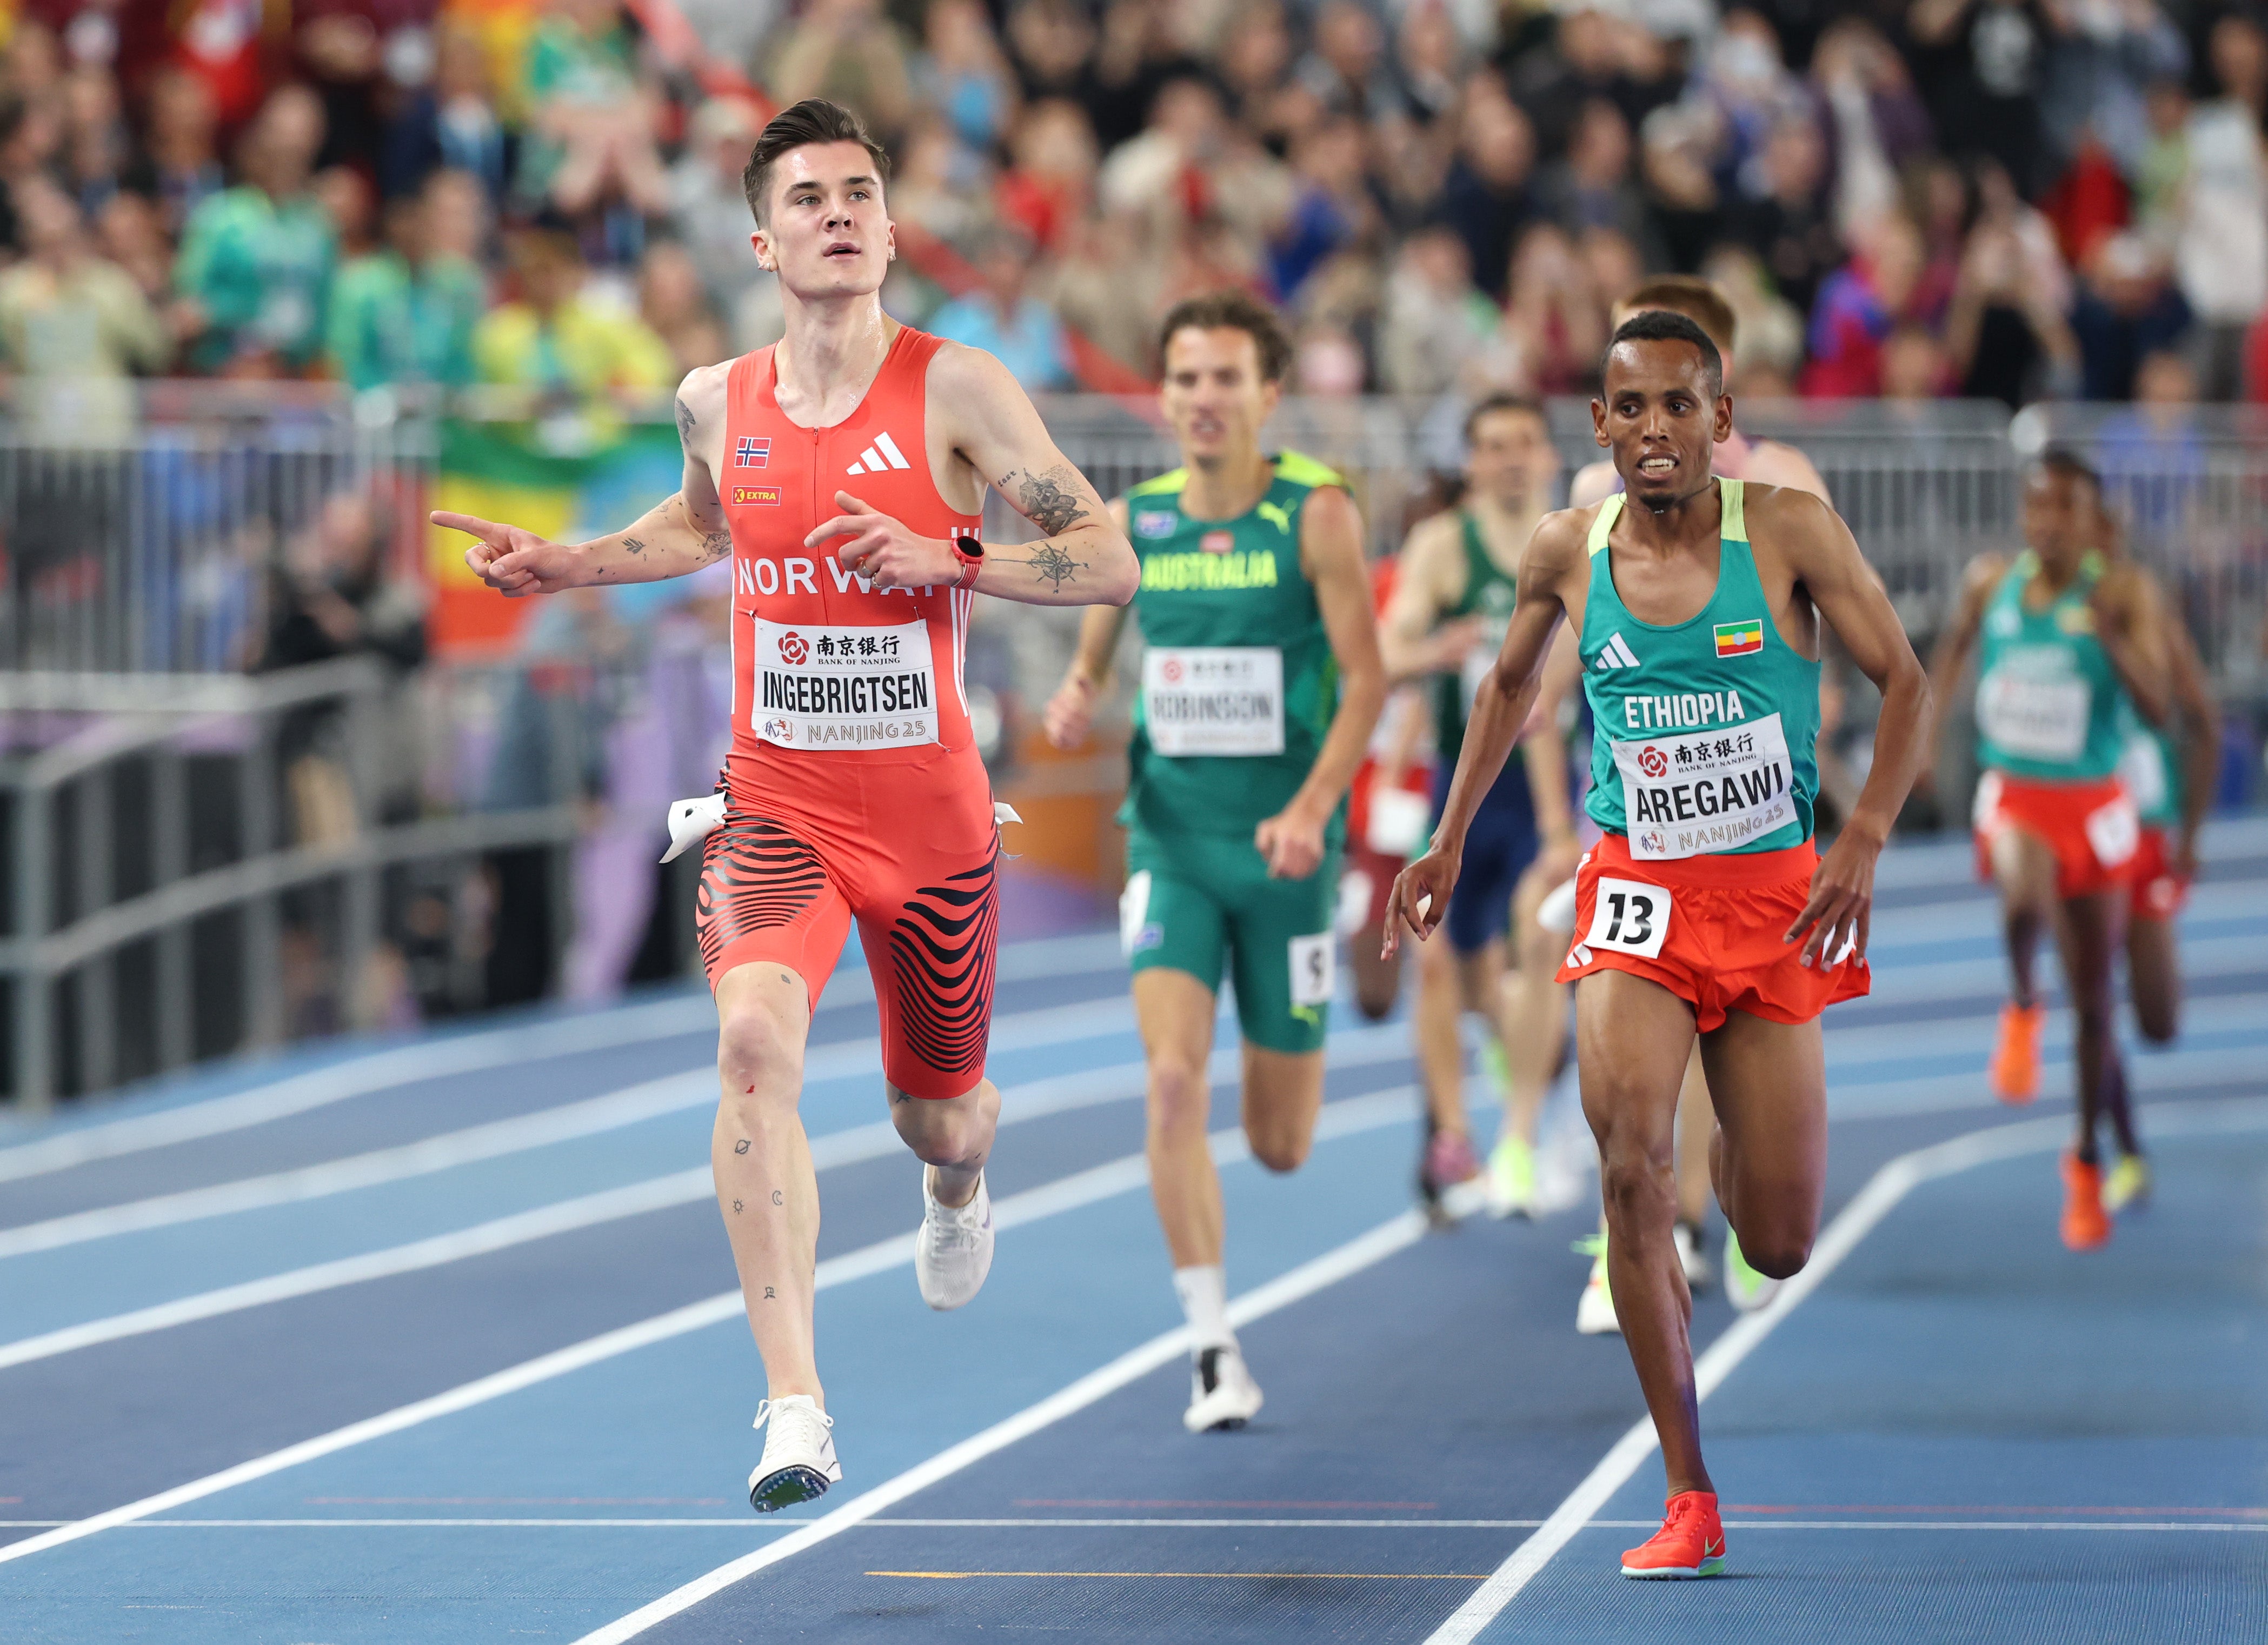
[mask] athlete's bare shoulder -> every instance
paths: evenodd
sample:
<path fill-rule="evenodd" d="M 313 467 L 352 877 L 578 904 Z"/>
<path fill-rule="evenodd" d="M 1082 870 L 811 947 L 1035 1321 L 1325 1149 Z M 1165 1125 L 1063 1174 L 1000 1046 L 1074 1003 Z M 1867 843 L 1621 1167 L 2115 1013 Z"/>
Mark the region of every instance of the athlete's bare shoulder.
<path fill-rule="evenodd" d="M 1743 473 L 1752 481 L 1808 493 L 1825 500 L 1830 496 L 1825 481 L 1809 459 L 1799 449 L 1778 441 L 1762 439 L 1752 442 Z"/>
<path fill-rule="evenodd" d="M 1999 550 L 1985 550 L 1973 556 L 1964 568 L 1962 577 L 1964 593 L 1973 591 L 1987 591 L 1997 586 L 2006 576 L 2013 562 L 2012 557 Z"/>
<path fill-rule="evenodd" d="M 689 457 L 707 452 L 721 439 L 727 404 L 729 378 L 733 362 L 729 360 L 691 369 L 682 378 L 675 397 L 674 414 L 681 442 Z"/>
<path fill-rule="evenodd" d="M 1538 523 L 1522 554 L 1518 575 L 1521 587 L 1562 592 L 1572 585 L 1572 579 L 1587 574 L 1587 540 L 1602 503 L 1587 507 L 1561 510 L 1545 515 Z"/>
<path fill-rule="evenodd" d="M 1001 401 L 1028 408 L 1030 400 L 1020 382 L 998 358 L 982 349 L 941 339 L 927 366 L 926 381 L 933 413 L 942 412 L 947 427 L 967 427 L 972 414 L 982 414 Z"/>

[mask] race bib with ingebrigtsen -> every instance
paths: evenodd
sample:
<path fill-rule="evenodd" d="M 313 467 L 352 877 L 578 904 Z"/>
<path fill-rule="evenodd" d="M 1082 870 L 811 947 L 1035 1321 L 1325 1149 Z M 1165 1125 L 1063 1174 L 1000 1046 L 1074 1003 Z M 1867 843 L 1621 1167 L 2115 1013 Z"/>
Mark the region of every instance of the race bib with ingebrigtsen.
<path fill-rule="evenodd" d="M 1616 741 L 1611 745 L 1623 789 L 1629 849 L 1635 859 L 1659 861 L 1731 851 L 1795 819 L 1792 767 L 1778 713 L 1719 730 Z"/>
<path fill-rule="evenodd" d="M 1976 702 L 1977 720 L 1985 738 L 2011 756 L 2064 763 L 2080 759 L 2087 742 L 2092 690 L 2088 681 L 2068 674 L 2036 675 L 2005 665 L 1986 674 L 1979 682 Z"/>
<path fill-rule="evenodd" d="M 1144 723 L 1153 751 L 1166 756 L 1263 756 L 1282 753 L 1285 745 L 1282 653 L 1274 647 L 1152 648 L 1145 652 L 1143 665 Z"/>
<path fill-rule="evenodd" d="M 784 747 L 821 752 L 911 746 L 940 741 L 929 625 L 920 619 L 899 625 L 854 627 L 777 623 L 755 619 L 755 686 L 750 725 L 757 738 Z"/>

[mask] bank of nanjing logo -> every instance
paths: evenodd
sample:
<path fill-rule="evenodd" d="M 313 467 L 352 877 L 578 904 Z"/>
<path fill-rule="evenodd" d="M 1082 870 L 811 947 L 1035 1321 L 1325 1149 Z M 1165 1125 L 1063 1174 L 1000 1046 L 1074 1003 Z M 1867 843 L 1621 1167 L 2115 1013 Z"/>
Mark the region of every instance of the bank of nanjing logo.
<path fill-rule="evenodd" d="M 906 470 L 911 466 L 887 433 L 883 431 L 863 452 L 860 459 L 849 466 L 845 474 L 853 476 L 882 472 L 887 469 Z"/>

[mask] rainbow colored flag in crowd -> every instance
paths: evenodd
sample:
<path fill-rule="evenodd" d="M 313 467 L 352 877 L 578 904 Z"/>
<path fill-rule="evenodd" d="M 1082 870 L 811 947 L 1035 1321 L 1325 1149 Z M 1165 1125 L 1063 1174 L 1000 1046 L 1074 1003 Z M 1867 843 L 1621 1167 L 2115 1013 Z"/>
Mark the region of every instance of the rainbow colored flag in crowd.
<path fill-rule="evenodd" d="M 578 541 L 622 527 L 680 487 L 683 459 L 675 428 L 668 423 L 629 423 L 595 417 L 578 419 L 593 439 L 588 450 L 567 455 L 526 424 L 446 420 L 431 506 L 515 525 L 554 540 Z M 535 607 L 535 601 L 506 599 L 482 584 L 464 562 L 469 540 L 462 532 L 428 526 L 427 565 L 434 597 L 429 628 L 432 646 L 440 655 L 493 655 L 510 650 Z"/>

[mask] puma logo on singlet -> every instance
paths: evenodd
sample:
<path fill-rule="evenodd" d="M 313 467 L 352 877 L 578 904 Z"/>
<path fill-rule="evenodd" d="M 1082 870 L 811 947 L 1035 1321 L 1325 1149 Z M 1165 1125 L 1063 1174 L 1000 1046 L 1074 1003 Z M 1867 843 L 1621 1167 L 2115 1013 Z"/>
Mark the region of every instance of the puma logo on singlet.
<path fill-rule="evenodd" d="M 878 436 L 875 441 L 865 449 L 859 460 L 847 466 L 846 474 L 854 477 L 862 474 L 880 473 L 887 469 L 908 469 L 911 466 L 886 430 Z"/>

